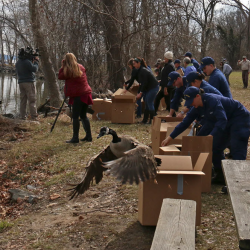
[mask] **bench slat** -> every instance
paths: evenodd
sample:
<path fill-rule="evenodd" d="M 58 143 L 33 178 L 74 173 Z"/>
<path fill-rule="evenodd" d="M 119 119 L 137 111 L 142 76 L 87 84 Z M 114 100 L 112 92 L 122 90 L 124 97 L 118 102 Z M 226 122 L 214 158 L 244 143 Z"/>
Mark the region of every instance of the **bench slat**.
<path fill-rule="evenodd" d="M 196 207 L 196 202 L 191 200 L 171 199 L 164 199 L 163 201 L 159 218 L 154 236 L 151 248 L 151 250 L 195 250 L 195 229 Z"/>
<path fill-rule="evenodd" d="M 223 160 L 223 168 L 224 174 L 226 181 L 234 213 L 239 241 L 239 245 L 241 249 L 250 249 L 250 161 L 230 160 Z"/>

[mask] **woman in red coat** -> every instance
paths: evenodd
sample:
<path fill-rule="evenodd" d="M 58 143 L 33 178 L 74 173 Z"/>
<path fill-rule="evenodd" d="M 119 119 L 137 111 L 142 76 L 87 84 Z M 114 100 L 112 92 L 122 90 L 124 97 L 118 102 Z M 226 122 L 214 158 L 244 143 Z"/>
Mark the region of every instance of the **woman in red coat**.
<path fill-rule="evenodd" d="M 92 97 L 91 93 L 92 91 L 87 81 L 86 70 L 82 65 L 77 63 L 76 57 L 71 53 L 67 53 L 63 61 L 62 62 L 62 66 L 60 70 L 59 69 L 58 79 L 65 80 L 64 92 L 66 96 L 70 97 L 69 104 L 73 104 L 73 112 L 72 116 L 73 120 L 73 135 L 72 139 L 65 142 L 70 143 L 79 143 L 79 126 L 80 128 L 79 120 L 80 116 L 86 134 L 85 138 L 81 139 L 81 141 L 86 141 L 91 142 L 92 138 L 90 124 L 88 117 L 86 116 L 88 105 L 93 104 Z"/>

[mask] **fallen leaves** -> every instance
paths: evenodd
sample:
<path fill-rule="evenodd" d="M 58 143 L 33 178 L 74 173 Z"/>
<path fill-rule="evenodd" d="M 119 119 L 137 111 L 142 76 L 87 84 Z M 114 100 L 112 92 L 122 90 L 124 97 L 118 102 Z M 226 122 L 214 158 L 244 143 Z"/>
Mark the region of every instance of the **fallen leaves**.
<path fill-rule="evenodd" d="M 57 199 L 61 197 L 59 194 L 53 193 L 55 194 L 50 195 L 50 198 L 49 198 L 51 201 Z"/>

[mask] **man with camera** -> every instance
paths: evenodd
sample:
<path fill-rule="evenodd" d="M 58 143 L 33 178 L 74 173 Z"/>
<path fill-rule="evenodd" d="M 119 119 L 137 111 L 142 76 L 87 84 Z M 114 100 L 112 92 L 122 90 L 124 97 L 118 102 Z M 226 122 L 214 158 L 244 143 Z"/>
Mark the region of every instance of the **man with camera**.
<path fill-rule="evenodd" d="M 15 66 L 16 66 L 16 70 L 18 78 L 18 82 L 20 91 L 20 118 L 24 120 L 26 119 L 26 108 L 27 102 L 28 100 L 31 119 L 32 120 L 37 120 L 36 96 L 35 75 L 35 74 L 38 70 L 39 57 L 38 56 L 38 49 L 35 53 L 31 48 L 27 47 L 26 49 L 22 48 L 20 50 L 18 56 L 18 60 Z"/>

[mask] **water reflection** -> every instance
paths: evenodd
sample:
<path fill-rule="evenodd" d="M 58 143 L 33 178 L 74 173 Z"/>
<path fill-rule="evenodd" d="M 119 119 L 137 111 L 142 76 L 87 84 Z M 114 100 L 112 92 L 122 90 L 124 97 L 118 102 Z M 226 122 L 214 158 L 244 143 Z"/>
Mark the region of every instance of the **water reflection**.
<path fill-rule="evenodd" d="M 20 95 L 19 86 L 17 82 L 17 79 L 10 74 L 0 74 L 0 101 L 2 101 L 2 103 L 0 106 L 0 113 L 3 114 L 9 113 L 14 114 L 18 114 L 19 112 L 20 100 Z M 48 98 L 49 93 L 48 92 L 48 88 L 46 83 L 42 80 L 37 80 L 36 82 L 37 96 L 37 106 L 38 106 L 42 103 L 44 103 L 46 98 Z"/>

